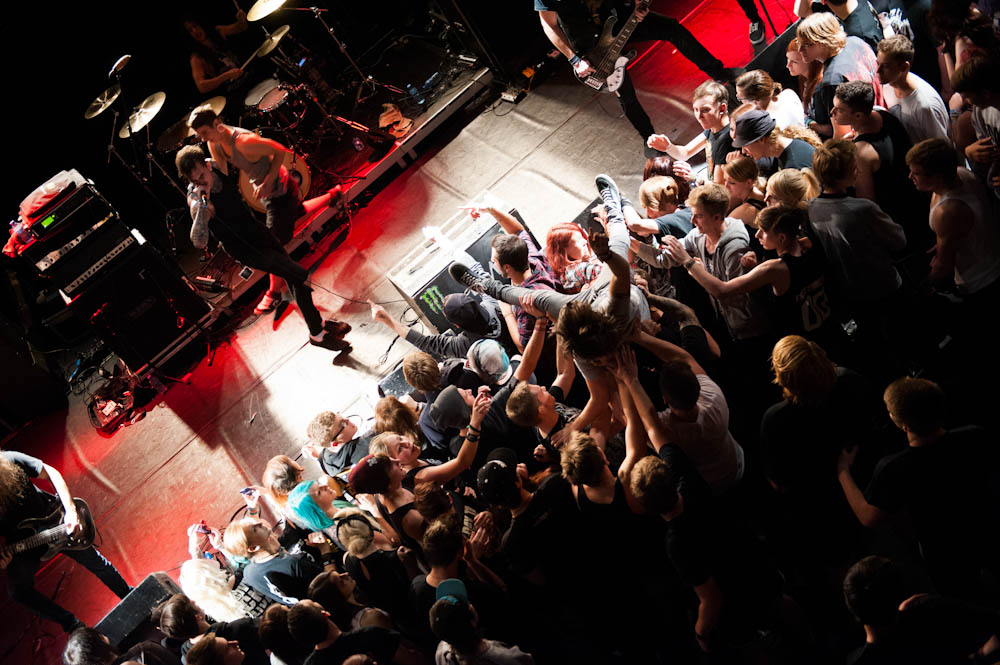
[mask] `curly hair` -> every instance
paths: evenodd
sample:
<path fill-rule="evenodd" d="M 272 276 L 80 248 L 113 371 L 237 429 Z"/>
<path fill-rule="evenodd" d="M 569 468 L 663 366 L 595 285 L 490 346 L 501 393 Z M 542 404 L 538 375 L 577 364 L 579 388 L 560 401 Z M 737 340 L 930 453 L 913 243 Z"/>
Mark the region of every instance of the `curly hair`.
<path fill-rule="evenodd" d="M 616 350 L 622 341 L 622 330 L 616 318 L 605 313 L 594 310 L 589 303 L 575 301 L 567 304 L 561 309 L 556 326 L 556 333 L 563 341 L 568 352 L 585 359 L 592 359 L 601 357 Z"/>

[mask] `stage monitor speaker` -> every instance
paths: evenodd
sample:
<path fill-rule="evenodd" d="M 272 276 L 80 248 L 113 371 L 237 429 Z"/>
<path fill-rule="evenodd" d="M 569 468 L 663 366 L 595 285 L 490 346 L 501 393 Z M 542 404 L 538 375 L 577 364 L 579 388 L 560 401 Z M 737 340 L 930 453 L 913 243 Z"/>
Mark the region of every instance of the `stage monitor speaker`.
<path fill-rule="evenodd" d="M 112 645 L 122 652 L 139 642 L 147 639 L 156 642 L 162 640 L 162 635 L 150 620 L 152 609 L 171 596 L 181 591 L 177 584 L 163 571 L 150 574 L 123 599 L 95 626 L 96 630 L 107 637 Z"/>
<path fill-rule="evenodd" d="M 135 372 L 149 365 L 180 339 L 189 339 L 203 323 L 211 308 L 188 283 L 175 266 L 168 264 L 158 252 L 147 244 L 105 271 L 76 298 L 69 304 L 75 314 L 90 324 L 100 338 Z"/>

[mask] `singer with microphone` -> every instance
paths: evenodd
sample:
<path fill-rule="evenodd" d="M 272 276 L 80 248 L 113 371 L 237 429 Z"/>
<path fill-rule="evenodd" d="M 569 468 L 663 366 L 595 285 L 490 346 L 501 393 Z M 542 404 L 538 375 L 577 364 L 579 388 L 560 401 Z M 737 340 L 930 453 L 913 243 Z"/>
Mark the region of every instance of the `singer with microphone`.
<path fill-rule="evenodd" d="M 352 349 L 350 343 L 343 338 L 352 329 L 349 324 L 332 319 L 324 321 L 312 300 L 312 291 L 306 284 L 308 272 L 288 255 L 278 238 L 263 224 L 251 216 L 245 206 L 235 183 L 222 173 L 211 159 L 207 159 L 200 146 L 186 146 L 179 151 L 175 161 L 179 176 L 188 182 L 187 197 L 192 220 L 190 238 L 194 247 L 203 248 L 208 244 L 209 236 L 214 236 L 233 259 L 246 266 L 266 272 L 287 282 L 308 328 L 310 344 L 335 351 L 349 353 Z M 327 195 L 331 206 L 343 206 L 344 197 L 338 187 Z"/>

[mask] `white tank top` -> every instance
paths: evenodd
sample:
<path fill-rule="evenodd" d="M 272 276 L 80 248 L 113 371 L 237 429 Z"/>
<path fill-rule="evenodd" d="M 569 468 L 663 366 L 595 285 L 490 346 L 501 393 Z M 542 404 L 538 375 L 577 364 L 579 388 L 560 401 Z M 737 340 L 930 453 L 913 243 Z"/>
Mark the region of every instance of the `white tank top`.
<path fill-rule="evenodd" d="M 964 203 L 972 212 L 972 227 L 967 235 L 959 241 L 955 259 L 954 281 L 963 293 L 973 293 L 987 286 L 1000 277 L 1000 220 L 995 218 L 986 189 L 973 173 L 963 167 L 959 167 L 957 174 L 957 186 L 939 199 L 932 207 L 930 213 L 932 219 L 934 210 L 945 200 L 956 199 Z"/>

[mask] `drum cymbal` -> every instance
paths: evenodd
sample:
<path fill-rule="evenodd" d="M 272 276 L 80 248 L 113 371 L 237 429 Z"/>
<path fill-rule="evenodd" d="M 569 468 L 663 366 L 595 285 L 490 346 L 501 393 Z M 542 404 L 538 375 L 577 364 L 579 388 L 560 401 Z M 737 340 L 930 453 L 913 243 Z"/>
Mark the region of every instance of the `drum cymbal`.
<path fill-rule="evenodd" d="M 162 107 L 166 97 L 164 92 L 156 92 L 147 97 L 133 112 L 129 117 L 129 121 L 122 128 L 119 132 L 119 138 L 126 138 L 130 135 L 130 131 L 135 132 L 143 128 L 152 120 Z"/>
<path fill-rule="evenodd" d="M 283 25 L 274 31 L 260 46 L 255 53 L 255 57 L 261 57 L 266 55 L 273 51 L 284 36 L 288 33 L 290 29 L 289 25 Z"/>
<path fill-rule="evenodd" d="M 84 119 L 92 119 L 110 107 L 113 102 L 117 99 L 121 92 L 121 86 L 116 84 L 104 90 L 88 107 L 84 115 Z"/>
<path fill-rule="evenodd" d="M 179 120 L 171 125 L 157 138 L 156 147 L 160 152 L 170 152 L 179 149 L 188 143 L 188 139 L 196 134 L 188 125 L 190 116 L 194 111 L 209 108 L 218 114 L 225 108 L 226 98 L 222 96 L 217 96 L 209 99 L 188 112 Z"/>
<path fill-rule="evenodd" d="M 271 14 L 283 5 L 286 0 L 257 0 L 247 14 L 248 21 L 257 21 Z"/>

